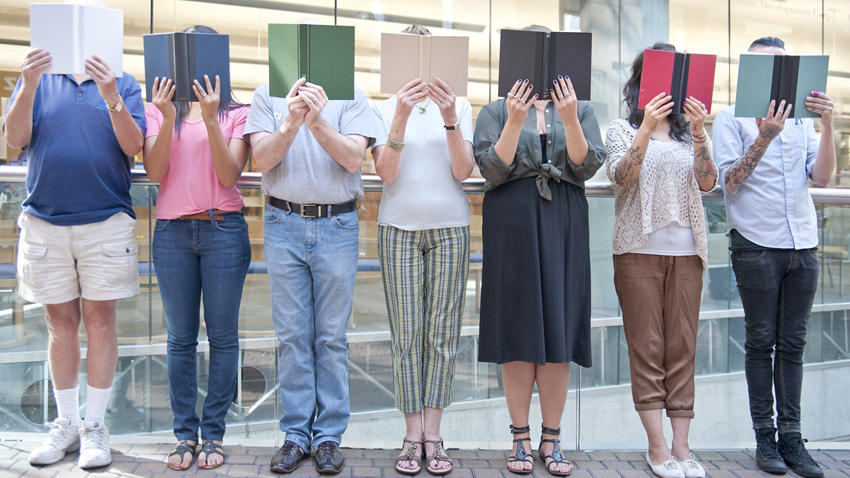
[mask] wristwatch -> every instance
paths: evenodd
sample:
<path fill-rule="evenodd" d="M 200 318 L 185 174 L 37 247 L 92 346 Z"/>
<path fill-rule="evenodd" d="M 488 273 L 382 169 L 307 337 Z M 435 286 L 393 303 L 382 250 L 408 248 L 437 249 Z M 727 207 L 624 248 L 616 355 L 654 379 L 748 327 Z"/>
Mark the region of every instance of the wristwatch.
<path fill-rule="evenodd" d="M 456 123 L 452 125 L 444 125 L 445 130 L 449 130 L 450 131 L 459 129 L 459 123 Z"/>
<path fill-rule="evenodd" d="M 110 108 L 107 103 L 107 110 L 112 113 L 120 113 L 123 109 L 124 105 L 123 98 L 119 96 L 119 100 L 115 107 L 111 108 Z"/>

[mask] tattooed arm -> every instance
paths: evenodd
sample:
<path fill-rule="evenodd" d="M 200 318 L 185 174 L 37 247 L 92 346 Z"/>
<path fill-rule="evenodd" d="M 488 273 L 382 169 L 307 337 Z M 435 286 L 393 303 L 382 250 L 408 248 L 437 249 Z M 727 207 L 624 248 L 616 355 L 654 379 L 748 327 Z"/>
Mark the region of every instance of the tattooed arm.
<path fill-rule="evenodd" d="M 727 170 L 725 175 L 726 193 L 735 194 L 740 187 L 751 175 L 766 151 L 773 139 L 777 137 L 784 127 L 784 123 L 790 114 L 792 105 L 786 105 L 784 100 L 779 104 L 779 108 L 774 112 L 776 102 L 772 100 L 766 118 L 762 119 L 756 119 L 759 129 L 759 134 L 755 141 L 747 150 L 742 157 L 736 160 Z"/>
<path fill-rule="evenodd" d="M 617 166 L 614 175 L 614 180 L 619 187 L 630 188 L 639 178 L 643 161 L 652 133 L 658 126 L 672 111 L 673 103 L 670 96 L 662 92 L 654 98 L 646 105 L 643 120 L 630 147 L 623 158 Z"/>
<path fill-rule="evenodd" d="M 700 140 L 695 139 L 694 144 L 694 172 L 701 191 L 711 191 L 716 185 L 718 172 L 712 157 L 711 149 L 709 148 L 707 138 Z"/>

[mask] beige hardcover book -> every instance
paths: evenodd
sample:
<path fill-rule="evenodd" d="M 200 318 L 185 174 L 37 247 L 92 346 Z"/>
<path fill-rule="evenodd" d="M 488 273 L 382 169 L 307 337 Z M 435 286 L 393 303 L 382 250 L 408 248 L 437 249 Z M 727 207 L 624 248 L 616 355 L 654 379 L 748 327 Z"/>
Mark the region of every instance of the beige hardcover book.
<path fill-rule="evenodd" d="M 408 81 L 419 78 L 432 83 L 436 76 L 447 82 L 457 97 L 467 97 L 467 89 L 469 58 L 469 38 L 464 36 L 433 36 L 396 33 L 382 33 L 381 46 L 381 93 L 396 94 Z"/>

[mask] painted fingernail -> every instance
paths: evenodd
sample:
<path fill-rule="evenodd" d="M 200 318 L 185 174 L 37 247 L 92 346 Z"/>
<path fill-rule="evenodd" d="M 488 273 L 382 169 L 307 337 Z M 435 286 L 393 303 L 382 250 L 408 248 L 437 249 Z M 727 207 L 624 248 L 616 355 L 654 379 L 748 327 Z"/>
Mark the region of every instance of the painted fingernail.
<path fill-rule="evenodd" d="M 564 79 L 564 76 L 560 75 L 559 76 L 558 75 L 559 79 Z"/>
<path fill-rule="evenodd" d="M 528 89 L 529 91 L 533 89 L 533 85 L 529 85 Z"/>
<path fill-rule="evenodd" d="M 553 84 L 557 85 L 557 81 L 555 80 L 553 80 Z"/>
<path fill-rule="evenodd" d="M 567 75 L 564 77 L 567 79 L 569 79 L 569 76 Z"/>
<path fill-rule="evenodd" d="M 817 98 L 819 96 L 819 92 L 815 91 L 812 91 L 812 96 Z"/>
<path fill-rule="evenodd" d="M 536 94 L 532 97 L 535 98 L 539 97 L 538 96 L 538 94 Z"/>
<path fill-rule="evenodd" d="M 555 94 L 553 89 L 550 89 L 550 95 L 554 96 Z"/>
<path fill-rule="evenodd" d="M 525 83 L 526 83 L 530 80 L 526 79 L 522 82 Z"/>

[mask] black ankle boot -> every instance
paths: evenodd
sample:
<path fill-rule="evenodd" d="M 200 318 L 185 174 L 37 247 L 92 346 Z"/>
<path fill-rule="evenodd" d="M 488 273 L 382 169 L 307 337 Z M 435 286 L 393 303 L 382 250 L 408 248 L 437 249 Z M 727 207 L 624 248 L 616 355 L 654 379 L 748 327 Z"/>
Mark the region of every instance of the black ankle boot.
<path fill-rule="evenodd" d="M 796 473 L 806 478 L 823 478 L 824 474 L 822 470 L 814 459 L 810 456 L 805 447 L 804 442 L 799 432 L 791 432 L 778 435 L 779 439 L 778 450 L 788 467 Z"/>
<path fill-rule="evenodd" d="M 758 468 L 766 472 L 776 474 L 784 474 L 788 470 L 782 457 L 778 451 L 777 443 L 775 439 L 776 429 L 771 427 L 766 428 L 760 428 L 755 430 L 757 448 L 756 451 L 756 459 Z"/>

